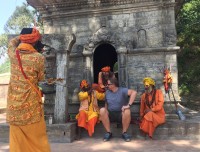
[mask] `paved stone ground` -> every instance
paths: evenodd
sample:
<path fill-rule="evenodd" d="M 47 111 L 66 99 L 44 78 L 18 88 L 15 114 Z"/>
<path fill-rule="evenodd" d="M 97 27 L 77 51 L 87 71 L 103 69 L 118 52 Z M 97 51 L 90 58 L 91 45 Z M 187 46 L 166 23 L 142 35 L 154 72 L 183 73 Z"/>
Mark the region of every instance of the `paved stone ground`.
<path fill-rule="evenodd" d="M 77 141 L 72 142 L 74 143 L 51 143 L 51 148 L 52 152 L 77 152 L 81 151 L 82 152 L 131 152 L 135 151 L 136 152 L 199 152 L 200 150 L 200 142 L 187 140 L 138 140 L 134 140 L 134 139 L 130 142 L 125 142 L 121 139 L 120 138 L 116 138 L 110 139 L 112 140 L 108 142 L 104 142 L 103 143 L 102 138 L 87 138 L 87 137 Z M 9 144 L 7 143 L 0 143 L 0 152 L 9 152 Z"/>
<path fill-rule="evenodd" d="M 135 140 L 134 139 L 130 142 L 124 142 L 121 138 L 117 137 L 112 138 L 109 142 L 104 142 L 102 141 L 102 137 L 88 138 L 90 137 L 84 137 L 77 141 L 77 140 L 71 143 L 50 143 L 52 152 L 80 152 L 78 151 L 85 152 L 133 152 L 131 151 L 140 152 L 199 152 L 200 150 L 200 141 L 188 140 L 137 140 L 139 139 Z M 6 143 L 0 142 L 0 152 L 9 152 L 9 143 Z M 4 114 L 0 114 L 0 123 L 5 123 L 5 112 Z M 1 139 L 1 134 L 0 137 Z"/>

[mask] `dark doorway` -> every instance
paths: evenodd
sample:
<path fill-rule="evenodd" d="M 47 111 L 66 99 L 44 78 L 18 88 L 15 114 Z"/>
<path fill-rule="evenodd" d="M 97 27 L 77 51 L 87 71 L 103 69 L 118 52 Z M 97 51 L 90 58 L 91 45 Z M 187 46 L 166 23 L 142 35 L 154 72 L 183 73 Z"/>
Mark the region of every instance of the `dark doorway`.
<path fill-rule="evenodd" d="M 117 53 L 115 49 L 112 45 L 105 43 L 106 44 L 102 44 L 97 47 L 94 52 L 93 61 L 94 80 L 94 83 L 98 83 L 98 74 L 101 70 L 102 67 L 109 66 L 111 67 L 111 71 L 113 71 L 113 67 L 114 65 L 117 61 Z"/>

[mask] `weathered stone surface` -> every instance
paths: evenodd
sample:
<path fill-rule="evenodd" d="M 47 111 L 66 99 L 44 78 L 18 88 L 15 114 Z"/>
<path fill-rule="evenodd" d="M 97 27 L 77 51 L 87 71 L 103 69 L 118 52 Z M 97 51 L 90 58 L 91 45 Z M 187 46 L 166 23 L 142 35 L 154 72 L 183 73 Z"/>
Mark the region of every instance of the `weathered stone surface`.
<path fill-rule="evenodd" d="M 166 123 L 157 127 L 154 133 L 153 138 L 157 140 L 159 139 L 163 140 L 164 139 L 168 139 L 195 140 L 200 140 L 199 130 L 200 132 L 199 124 L 200 126 L 199 122 L 196 122 L 192 124 L 193 128 L 193 132 L 189 131 L 192 129 L 186 126 L 190 123 L 191 125 L 190 120 L 186 121 L 176 120 L 167 120 Z M 140 131 L 139 126 L 135 124 L 132 124 L 129 126 L 128 133 L 131 134 L 133 139 L 144 139 L 146 138 L 142 132 Z M 111 125 L 111 129 L 114 136 L 117 137 L 121 137 L 121 131 L 122 129 L 119 124 L 118 126 L 116 123 L 112 123 Z M 105 129 L 104 129 L 102 124 L 98 124 L 95 129 L 94 137 L 104 137 L 101 135 L 105 133 Z M 81 135 L 83 136 L 81 137 L 88 136 L 86 131 L 84 129 Z"/>
<path fill-rule="evenodd" d="M 178 86 L 177 75 L 178 71 L 177 66 L 177 61 L 176 34 L 174 12 L 175 0 L 141 0 L 139 1 L 135 0 L 93 1 L 82 1 L 78 0 L 74 1 L 42 1 L 36 1 L 28 0 L 31 5 L 36 7 L 43 16 L 44 22 L 44 41 L 54 49 L 55 58 L 49 59 L 47 63 L 47 76 L 49 77 L 53 76 L 60 77 L 65 79 L 64 86 L 57 86 L 55 101 L 55 107 L 57 114 L 54 115 L 56 119 L 62 119 L 63 116 L 69 103 L 77 103 L 77 94 L 79 90 L 79 82 L 83 79 L 87 79 L 90 83 L 94 83 L 94 68 L 94 56 L 95 52 L 100 45 L 105 44 L 111 45 L 115 49 L 117 56 L 117 60 L 119 64 L 118 74 L 120 87 L 121 86 L 129 87 L 138 91 L 137 101 L 139 101 L 139 96 L 143 90 L 142 78 L 149 76 L 155 79 L 157 88 L 161 88 L 164 94 L 163 83 L 162 85 L 163 73 L 159 70 L 165 67 L 171 67 L 171 70 L 173 78 L 173 89 L 176 97 L 178 100 Z M 68 47 L 71 40 L 71 34 L 73 34 L 76 39 L 69 52 Z M 100 64 L 103 65 L 104 60 L 102 60 Z M 53 66 L 56 68 L 49 68 Z"/>

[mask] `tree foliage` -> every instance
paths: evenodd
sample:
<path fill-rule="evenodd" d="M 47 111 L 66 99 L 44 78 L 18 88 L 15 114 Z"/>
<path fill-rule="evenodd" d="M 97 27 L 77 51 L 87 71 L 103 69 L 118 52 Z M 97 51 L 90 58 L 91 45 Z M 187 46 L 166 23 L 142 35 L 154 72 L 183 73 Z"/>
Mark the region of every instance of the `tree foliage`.
<path fill-rule="evenodd" d="M 8 40 L 8 36 L 11 35 L 15 35 L 20 33 L 23 28 L 28 27 L 33 27 L 36 22 L 38 26 L 42 26 L 42 22 L 39 20 L 40 16 L 38 15 L 37 14 L 36 10 L 32 9 L 28 6 L 28 4 L 23 3 L 23 5 L 21 6 L 17 6 L 14 12 L 10 17 L 4 26 L 4 29 L 5 33 L 0 35 L 0 59 L 5 59 L 7 50 Z M 4 64 L 0 66 L 0 71 L 7 71 L 10 69 L 6 70 L 1 70 L 5 67 L 9 68 L 9 66 L 4 66 L 7 65 L 9 65 L 9 61 L 7 60 L 5 60 L 5 65 Z"/>
<path fill-rule="evenodd" d="M 9 60 L 7 60 L 2 64 L 0 66 L 0 74 L 5 73 L 11 72 L 10 71 L 10 64 Z"/>
<path fill-rule="evenodd" d="M 184 4 L 177 19 L 177 26 L 178 40 L 178 44 L 181 48 L 181 50 L 178 54 L 179 77 L 179 83 L 180 89 L 182 94 L 186 94 L 197 93 L 199 92 L 200 81 L 200 60 L 199 62 L 200 55 L 200 24 L 200 0 L 190 0 L 190 1 Z"/>
<path fill-rule="evenodd" d="M 7 34 L 1 34 L 0 37 L 0 46 L 3 50 L 4 49 L 6 48 L 8 39 L 7 38 Z M 1 53 L 0 55 L 1 57 Z"/>
<path fill-rule="evenodd" d="M 8 34 L 19 34 L 22 28 L 27 27 L 32 27 L 34 23 L 34 11 L 31 11 L 28 7 L 28 5 L 24 3 L 22 6 L 17 6 L 14 12 L 10 18 L 8 20 L 5 26 L 4 27 L 5 32 Z"/>

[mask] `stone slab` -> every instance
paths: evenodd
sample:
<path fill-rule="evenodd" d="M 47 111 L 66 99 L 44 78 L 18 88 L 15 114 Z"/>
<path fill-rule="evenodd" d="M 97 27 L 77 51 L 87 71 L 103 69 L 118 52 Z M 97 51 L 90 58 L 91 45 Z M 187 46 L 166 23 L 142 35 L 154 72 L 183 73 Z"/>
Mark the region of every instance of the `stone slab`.
<path fill-rule="evenodd" d="M 68 143 L 73 142 L 76 138 L 76 124 L 75 122 L 73 123 L 59 124 L 55 124 L 47 125 L 47 132 L 49 141 L 55 143 Z M 9 142 L 9 125 L 4 123 L 2 124 L 0 124 L 0 142 Z"/>

